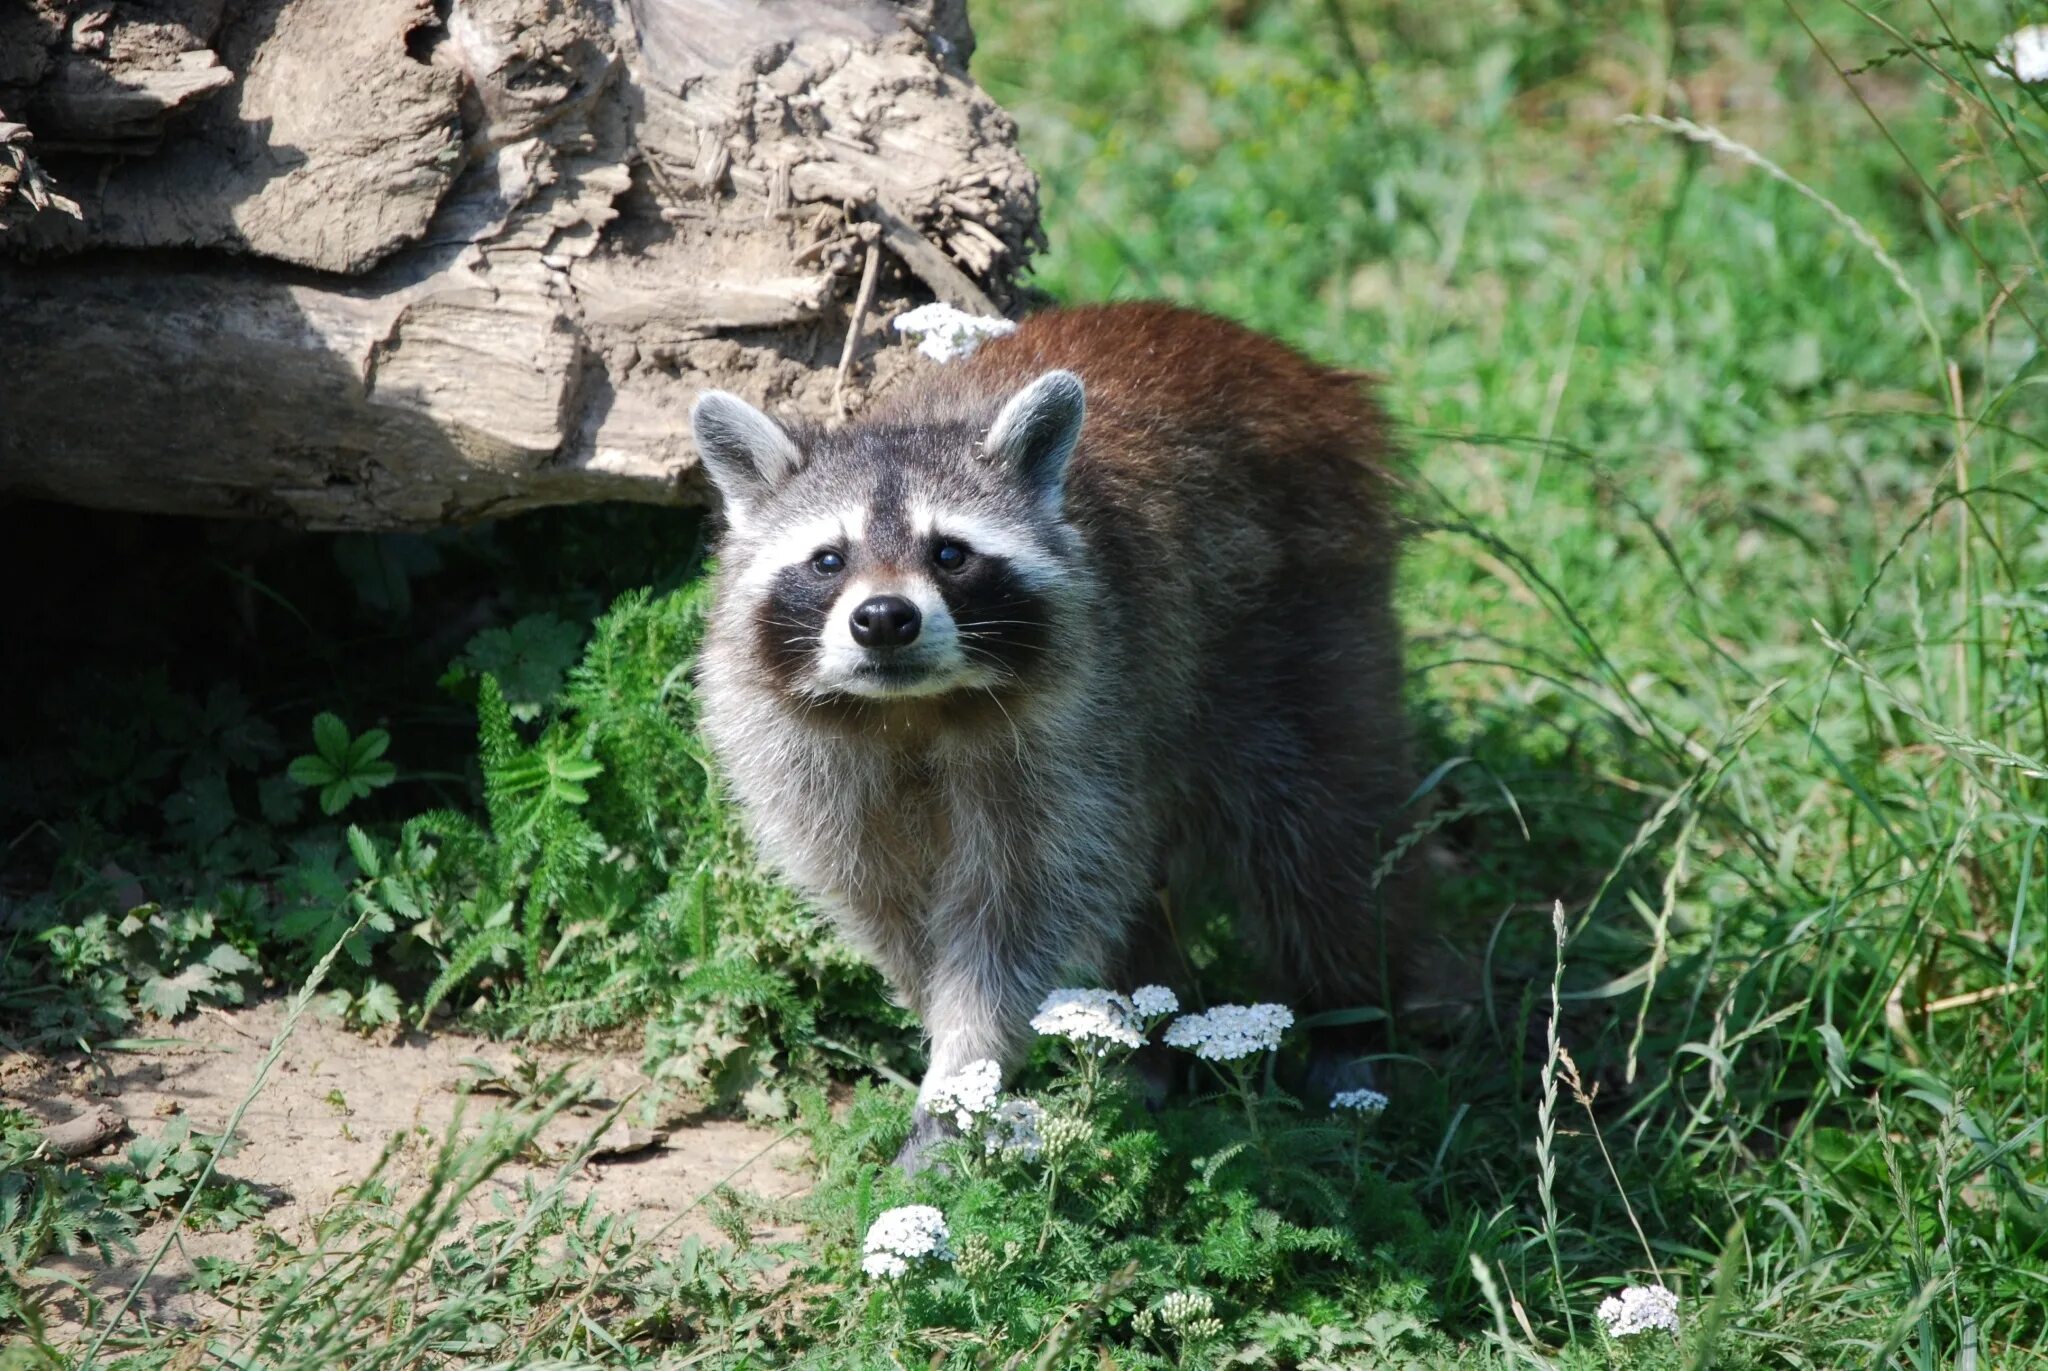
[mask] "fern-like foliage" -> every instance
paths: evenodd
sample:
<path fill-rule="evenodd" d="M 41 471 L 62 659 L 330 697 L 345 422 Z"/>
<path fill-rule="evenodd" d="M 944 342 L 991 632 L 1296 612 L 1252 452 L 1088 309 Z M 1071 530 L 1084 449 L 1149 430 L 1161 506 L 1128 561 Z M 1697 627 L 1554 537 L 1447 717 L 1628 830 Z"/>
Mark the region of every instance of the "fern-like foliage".
<path fill-rule="evenodd" d="M 108 1202 L 98 1178 L 80 1166 L 50 1156 L 44 1151 L 38 1120 L 21 1110 L 0 1106 L 0 1328 L 33 1317 L 37 1306 L 38 1265 L 52 1250 L 71 1257 L 92 1248 L 103 1261 L 111 1261 L 115 1250 L 133 1254 L 134 1220 Z"/>
<path fill-rule="evenodd" d="M 451 951 L 443 968 L 422 997 L 418 1012 L 422 1021 L 452 993 L 466 984 L 484 967 L 502 965 L 506 954 L 518 948 L 522 941 L 518 932 L 510 926 L 511 905 L 500 906 L 498 914 L 504 922 L 482 927 L 469 934 Z"/>
<path fill-rule="evenodd" d="M 857 1059 L 886 1061 L 910 1045 L 907 1019 L 880 995 L 872 972 L 826 936 L 792 896 L 760 873 L 736 821 L 718 794 L 697 727 L 688 669 L 703 639 L 710 589 L 701 581 L 667 594 L 630 591 L 593 625 L 581 659 L 537 717 L 524 723 L 490 673 L 475 678 L 482 816 L 441 807 L 402 823 L 393 844 L 354 849 L 358 876 L 350 900 L 392 926 L 403 954 L 431 965 L 411 1012 L 420 1021 L 446 1001 L 484 1009 L 486 1019 L 547 1032 L 571 1032 L 655 1015 L 649 1050 L 669 1079 L 720 1103 L 744 1101 L 763 1113 L 787 1111 L 786 1081 L 822 1071 L 821 1038 Z M 487 977 L 492 989 L 480 1002 L 472 993 Z"/>

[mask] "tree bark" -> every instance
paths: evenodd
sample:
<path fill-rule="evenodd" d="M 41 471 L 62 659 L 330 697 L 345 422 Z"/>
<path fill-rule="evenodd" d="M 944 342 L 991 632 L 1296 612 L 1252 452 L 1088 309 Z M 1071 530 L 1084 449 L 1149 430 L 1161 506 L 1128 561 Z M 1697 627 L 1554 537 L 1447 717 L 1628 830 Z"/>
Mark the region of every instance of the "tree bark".
<path fill-rule="evenodd" d="M 543 0 L 18 0 L 0 20 L 0 492 L 160 513 L 262 516 L 322 528 L 414 529 L 579 500 L 696 501 L 687 408 L 700 389 L 717 385 L 782 410 L 828 420 L 924 365 L 885 326 L 902 307 L 936 297 L 980 314 L 1007 309 L 1037 237 L 1037 183 L 1015 148 L 1015 125 L 968 79 L 965 1 L 960 0 Z M 855 293 L 871 254 L 880 264 L 872 307 L 856 318 Z"/>

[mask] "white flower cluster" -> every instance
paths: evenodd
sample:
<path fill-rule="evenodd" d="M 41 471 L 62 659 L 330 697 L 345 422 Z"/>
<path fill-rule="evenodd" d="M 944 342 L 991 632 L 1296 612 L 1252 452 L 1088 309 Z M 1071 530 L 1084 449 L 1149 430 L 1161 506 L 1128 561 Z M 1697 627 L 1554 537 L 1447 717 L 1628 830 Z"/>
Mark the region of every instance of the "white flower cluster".
<path fill-rule="evenodd" d="M 1169 988 L 1157 984 L 1138 987 L 1131 995 L 1131 1002 L 1138 1015 L 1148 1019 L 1177 1012 L 1179 1005 L 1177 997 Z"/>
<path fill-rule="evenodd" d="M 980 1136 L 986 1156 L 1004 1153 L 1034 1161 L 1044 1150 L 1039 1128 L 1044 1110 L 1032 1100 L 1021 1098 L 1006 1100 L 1002 1097 L 1000 1065 L 991 1058 L 973 1061 L 952 1076 L 933 1085 L 923 1103 L 927 1111 L 935 1115 L 951 1114 L 962 1135 Z"/>
<path fill-rule="evenodd" d="M 1167 1295 L 1154 1308 L 1144 1311 L 1144 1321 L 1139 1330 L 1149 1337 L 1154 1316 L 1181 1339 L 1184 1356 L 1189 1349 L 1201 1346 L 1221 1336 L 1223 1329 L 1222 1322 L 1213 1316 L 1214 1306 L 1210 1296 L 1197 1291 L 1177 1291 Z"/>
<path fill-rule="evenodd" d="M 1176 1291 L 1165 1296 L 1158 1305 L 1158 1317 L 1170 1327 L 1177 1327 L 1208 1316 L 1214 1312 L 1213 1300 L 1207 1294 L 1197 1291 Z"/>
<path fill-rule="evenodd" d="M 1277 1048 L 1284 1032 L 1295 1022 L 1291 1010 L 1279 1004 L 1236 1005 L 1227 1003 L 1198 1014 L 1187 1015 L 1175 1020 L 1166 1030 L 1164 1040 L 1168 1045 L 1189 1049 L 1206 1061 L 1230 1061 Z"/>
<path fill-rule="evenodd" d="M 1328 1098 L 1331 1109 L 1347 1109 L 1361 1115 L 1382 1115 L 1391 1101 L 1377 1090 L 1338 1090 Z"/>
<path fill-rule="evenodd" d="M 1338 1092 L 1332 1096 L 1330 1103 L 1332 1110 L 1349 1110 L 1364 1114 L 1383 1114 L 1390 1102 L 1389 1097 L 1383 1093 L 1372 1089 L 1356 1089 Z"/>
<path fill-rule="evenodd" d="M 1994 74 L 2024 83 L 2048 83 L 2048 23 L 2023 27 L 2001 40 L 1995 51 L 1995 61 L 1990 69 Z"/>
<path fill-rule="evenodd" d="M 898 332 L 920 338 L 919 353 L 944 364 L 970 356 L 984 341 L 1013 332 L 1017 325 L 1008 319 L 971 315 L 945 303 L 935 302 L 906 312 L 896 317 L 892 325 Z"/>
<path fill-rule="evenodd" d="M 1059 989 L 1047 995 L 1029 1025 L 1041 1035 L 1061 1037 L 1085 1047 L 1093 1046 L 1098 1054 L 1114 1044 L 1135 1049 L 1144 1041 L 1132 1001 L 1117 993 L 1103 990 Z"/>
<path fill-rule="evenodd" d="M 925 1101 L 926 1110 L 935 1115 L 951 1112 L 957 1127 L 963 1132 L 972 1131 L 978 1119 L 996 1112 L 1001 1092 L 1001 1072 L 999 1064 L 991 1059 L 981 1059 L 970 1063 L 955 1075 L 932 1086 Z"/>
<path fill-rule="evenodd" d="M 912 1262 L 923 1259 L 951 1262 L 954 1257 L 949 1245 L 950 1232 L 943 1214 L 931 1205 L 912 1205 L 889 1209 L 875 1219 L 865 1238 L 862 1268 L 873 1279 L 896 1279 L 908 1273 Z"/>
<path fill-rule="evenodd" d="M 1678 1300 L 1676 1294 L 1661 1285 L 1627 1287 L 1619 1295 L 1605 1298 L 1598 1307 L 1597 1314 L 1609 1335 L 1618 1338 L 1660 1329 L 1676 1335 L 1679 1331 Z"/>
<path fill-rule="evenodd" d="M 1003 1103 L 995 1111 L 984 1133 L 984 1148 L 987 1155 L 1006 1153 L 1027 1160 L 1036 1160 L 1045 1149 L 1040 1127 L 1044 1119 L 1044 1111 L 1036 1102 L 1028 1099 L 1013 1099 Z"/>
<path fill-rule="evenodd" d="M 1058 1161 L 1075 1153 L 1093 1139 L 1095 1130 L 1085 1115 L 1078 1113 L 1061 1112 L 1042 1116 L 1039 1122 L 1044 1152 L 1051 1160 Z"/>
<path fill-rule="evenodd" d="M 1145 985 L 1126 996 L 1118 992 L 1095 989 L 1057 989 L 1047 995 L 1029 1024 L 1040 1034 L 1065 1038 L 1083 1047 L 1092 1047 L 1098 1056 L 1113 1046 L 1142 1047 L 1149 1025 L 1179 1009 L 1179 1002 L 1173 991 L 1162 985 Z"/>

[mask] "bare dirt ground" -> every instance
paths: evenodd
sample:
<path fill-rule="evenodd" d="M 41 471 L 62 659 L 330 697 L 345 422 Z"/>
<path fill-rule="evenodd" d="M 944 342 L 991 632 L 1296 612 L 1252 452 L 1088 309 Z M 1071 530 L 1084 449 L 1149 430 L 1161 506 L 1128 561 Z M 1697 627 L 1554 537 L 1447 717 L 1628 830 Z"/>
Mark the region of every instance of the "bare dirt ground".
<path fill-rule="evenodd" d="M 298 1241 L 341 1189 L 369 1173 L 394 1133 L 412 1133 L 428 1154 L 461 1105 L 466 1131 L 511 1101 L 489 1093 L 459 1095 L 457 1087 L 480 1077 L 464 1059 L 481 1058 L 506 1075 L 514 1074 L 515 1055 L 507 1044 L 456 1032 L 408 1035 L 397 1042 L 374 1041 L 306 1013 L 240 1124 L 240 1148 L 218 1165 L 221 1176 L 247 1182 L 274 1201 L 260 1221 L 233 1232 L 184 1232 L 136 1301 L 136 1311 L 156 1321 L 194 1322 L 219 1312 L 182 1287 L 196 1257 L 246 1258 L 264 1225 Z M 102 1150 L 115 1158 L 134 1136 L 152 1136 L 181 1114 L 197 1133 L 220 1133 L 255 1079 L 261 1062 L 286 1016 L 282 1000 L 230 1012 L 207 1010 L 163 1030 L 177 1045 L 62 1059 L 16 1054 L 0 1057 L 0 1096 L 54 1123 L 104 1105 L 125 1115 L 130 1132 Z M 665 1125 L 666 1139 L 648 1146 L 648 1129 L 626 1130 L 630 1108 L 600 1141 L 623 1152 L 586 1162 L 570 1191 L 575 1198 L 593 1192 L 605 1210 L 635 1215 L 638 1230 L 671 1245 L 688 1234 L 715 1235 L 703 1198 L 722 1184 L 774 1202 L 798 1199 L 807 1187 L 800 1144 L 768 1128 L 733 1121 L 685 1119 Z M 507 1165 L 471 1198 L 472 1211 L 481 1217 L 495 1195 L 515 1196 L 524 1181 L 552 1179 L 558 1169 L 546 1160 L 570 1153 L 602 1126 L 611 1106 L 645 1085 L 635 1050 L 526 1049 L 543 1071 L 566 1065 L 571 1080 L 591 1082 L 588 1100 L 552 1120 L 538 1139 L 544 1158 Z M 105 1266 L 92 1254 L 44 1263 L 102 1299 L 120 1299 L 172 1229 L 161 1222 L 136 1235 L 137 1256 Z M 80 1299 L 58 1304 L 74 1332 L 87 1309 Z M 794 1230 L 764 1223 L 753 1231 L 768 1240 Z"/>

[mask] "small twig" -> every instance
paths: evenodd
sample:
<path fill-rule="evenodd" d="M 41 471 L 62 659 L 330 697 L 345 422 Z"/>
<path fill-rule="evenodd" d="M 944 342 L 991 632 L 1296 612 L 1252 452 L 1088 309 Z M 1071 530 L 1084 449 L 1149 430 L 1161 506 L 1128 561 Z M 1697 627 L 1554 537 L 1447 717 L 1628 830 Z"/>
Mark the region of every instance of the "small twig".
<path fill-rule="evenodd" d="M 128 1130 L 127 1120 L 120 1112 L 107 1106 L 97 1106 L 65 1122 L 45 1126 L 41 1131 L 42 1145 L 53 1155 L 67 1159 L 75 1159 L 92 1154 Z"/>
<path fill-rule="evenodd" d="M 643 149 L 637 159 L 641 166 L 646 167 L 652 179 L 670 196 L 677 200 L 685 198 L 682 189 L 657 157 Z"/>
<path fill-rule="evenodd" d="M 2039 982 L 2016 982 L 1991 987 L 1941 998 L 1928 1003 L 1923 1008 L 1923 1013 L 1929 1015 L 1989 1002 L 2007 995 L 2035 989 Z"/>
<path fill-rule="evenodd" d="M 249 1041 L 267 1046 L 267 1042 L 261 1037 L 241 1028 L 226 1011 L 214 1005 L 201 1004 L 194 1007 L 200 1012 L 216 1019 L 230 1031 Z"/>
<path fill-rule="evenodd" d="M 796 1135 L 802 1124 L 789 1124 L 752 1154 L 731 1168 L 710 1186 L 702 1190 L 694 1199 L 670 1216 L 648 1239 L 650 1245 L 659 1243 L 681 1222 L 714 1194 L 767 1155 L 775 1146 Z"/>
<path fill-rule="evenodd" d="M 938 299 L 968 313 L 984 317 L 998 316 L 1003 313 L 975 280 L 963 270 L 936 244 L 928 240 L 900 213 L 884 201 L 878 200 L 866 206 L 866 212 L 880 228 L 882 241 L 914 275 L 924 282 Z"/>
<path fill-rule="evenodd" d="M 862 277 L 834 383 L 832 404 L 835 415 L 843 419 L 845 415 L 842 393 L 856 354 L 861 330 L 875 291 L 878 274 L 880 252 L 878 244 L 870 244 L 867 249 Z"/>

